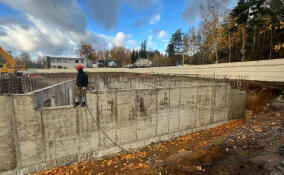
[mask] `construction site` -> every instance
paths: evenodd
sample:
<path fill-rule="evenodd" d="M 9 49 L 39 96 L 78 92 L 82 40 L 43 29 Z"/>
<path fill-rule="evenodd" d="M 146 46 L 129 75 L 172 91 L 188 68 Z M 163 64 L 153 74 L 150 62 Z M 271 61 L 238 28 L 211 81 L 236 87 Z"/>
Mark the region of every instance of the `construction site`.
<path fill-rule="evenodd" d="M 41 174 L 246 174 L 283 174 L 284 129 L 283 77 L 283 59 L 270 61 L 270 66 L 274 64 L 274 69 L 269 69 L 263 77 L 258 74 L 243 71 L 233 75 L 226 71 L 229 65 L 233 69 L 234 63 L 219 64 L 218 68 L 206 68 L 207 73 L 201 72 L 185 66 L 181 67 L 128 69 L 112 69 L 108 68 L 86 69 L 89 79 L 89 85 L 86 93 L 87 101 L 87 107 L 74 107 L 76 70 L 67 69 L 63 70 L 34 70 L 24 71 L 22 77 L 1 77 L 0 116 L 1 125 L 0 150 L 0 175 Z M 261 61 L 245 63 L 234 66 L 239 70 L 264 69 Z M 196 69 L 203 69 L 197 65 Z M 266 60 L 265 65 L 269 66 Z"/>
<path fill-rule="evenodd" d="M 284 175 L 284 0 L 116 0 L 0 0 L 0 175 Z"/>

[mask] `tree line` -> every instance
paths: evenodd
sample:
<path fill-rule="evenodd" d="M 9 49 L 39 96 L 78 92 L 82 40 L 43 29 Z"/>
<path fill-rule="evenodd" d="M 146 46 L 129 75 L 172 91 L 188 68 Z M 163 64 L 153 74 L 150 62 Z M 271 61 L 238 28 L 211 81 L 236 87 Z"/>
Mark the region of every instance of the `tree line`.
<path fill-rule="evenodd" d="M 207 64 L 229 62 L 245 61 L 283 58 L 284 54 L 284 0 L 239 0 L 236 6 L 232 10 L 228 6 L 229 0 L 207 0 L 206 5 L 200 6 L 201 16 L 201 21 L 198 28 L 191 27 L 184 33 L 179 29 L 172 34 L 166 49 L 166 54 L 162 54 L 157 50 L 147 50 L 146 41 L 142 42 L 139 49 L 132 51 L 123 47 L 114 47 L 109 50 L 103 50 L 96 52 L 93 49 L 92 60 L 105 59 L 115 61 L 121 66 L 128 64 L 134 64 L 138 58 L 142 58 L 151 60 L 153 66 L 169 66 L 181 64 Z M 80 49 L 84 45 L 90 45 L 86 43 L 81 43 Z M 79 56 L 82 50 L 78 49 Z"/>
<path fill-rule="evenodd" d="M 113 47 L 110 49 L 105 49 L 96 51 L 90 43 L 82 42 L 80 43 L 78 48 L 76 52 L 79 57 L 82 57 L 90 59 L 94 61 L 99 60 L 103 60 L 107 62 L 113 61 L 117 63 L 118 67 L 122 67 L 127 65 L 131 65 L 135 64 L 138 59 L 148 59 L 152 62 L 152 66 L 167 66 L 171 65 L 170 58 L 163 54 L 162 54 L 157 50 L 148 50 L 147 47 L 147 42 L 146 40 L 141 43 L 139 48 L 135 50 L 135 49 L 131 50 L 127 48 L 123 47 Z"/>
<path fill-rule="evenodd" d="M 166 50 L 168 57 L 172 57 L 172 64 L 178 63 L 181 64 L 204 64 L 226 62 L 244 61 L 270 59 L 283 58 L 284 54 L 284 0 L 239 0 L 237 6 L 232 9 L 228 9 L 228 0 L 207 0 L 207 6 L 201 6 L 201 12 L 202 20 L 198 28 L 191 27 L 188 31 L 183 34 L 180 28 L 176 32 L 172 34 Z"/>
<path fill-rule="evenodd" d="M 13 59 L 16 63 L 17 65 L 21 65 L 27 68 L 47 68 L 47 62 L 44 56 L 39 56 L 34 60 L 29 53 L 25 52 L 20 53 L 19 55 L 13 56 L 12 52 L 10 51 L 8 51 L 8 53 Z M 0 56 L 0 65 L 5 64 L 7 64 L 5 59 Z"/>

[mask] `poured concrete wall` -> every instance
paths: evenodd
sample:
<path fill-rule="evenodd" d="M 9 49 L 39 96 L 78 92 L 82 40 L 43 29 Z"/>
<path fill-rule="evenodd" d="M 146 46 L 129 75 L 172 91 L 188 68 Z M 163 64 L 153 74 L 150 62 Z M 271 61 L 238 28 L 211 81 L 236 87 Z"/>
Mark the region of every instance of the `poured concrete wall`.
<path fill-rule="evenodd" d="M 28 93 L 27 94 L 32 96 L 34 97 L 35 107 L 37 108 L 46 107 L 57 106 L 72 105 L 74 100 L 73 100 L 75 92 L 75 80 L 70 80 L 65 82 L 54 85 Z"/>
<path fill-rule="evenodd" d="M 13 121 L 12 114 L 13 112 L 11 107 L 10 98 L 7 96 L 0 96 L 0 147 L 0 173 L 1 171 L 5 171 L 16 168 L 16 154 L 13 131 Z"/>
<path fill-rule="evenodd" d="M 209 84 L 207 85 L 197 85 L 189 87 L 163 88 L 152 89 L 122 90 L 94 92 L 88 92 L 87 97 L 88 107 L 94 118 L 100 125 L 103 130 L 115 141 L 128 149 L 141 147 L 151 143 L 172 138 L 219 125 L 237 116 L 242 117 L 241 113 L 235 114 L 239 111 L 244 112 L 245 108 L 244 100 L 246 95 L 239 91 L 234 91 L 232 96 L 232 90 L 228 84 Z M 13 96 L 13 104 L 15 112 L 15 131 L 7 134 L 16 138 L 14 156 L 9 159 L 15 162 L 11 168 L 17 166 L 17 171 L 12 170 L 1 174 L 23 174 L 50 168 L 87 159 L 99 157 L 120 151 L 102 133 L 93 122 L 86 107 L 80 107 L 74 108 L 69 106 L 35 109 L 34 95 Z M 9 118 L 11 113 L 7 112 L 4 118 Z M 5 129 L 11 129 L 10 125 L 5 125 Z M 239 110 L 232 110 L 236 104 Z M 1 156 L 0 161 L 4 161 L 5 156 Z M 4 141 L 0 139 L 0 144 Z M 5 120 L 6 124 L 9 120 Z"/>
<path fill-rule="evenodd" d="M 143 75 L 138 74 L 126 73 L 90 73 L 89 71 L 88 75 L 89 79 L 89 83 L 88 88 L 90 90 L 96 89 L 97 90 L 102 90 L 125 89 L 129 89 L 152 88 L 173 87 L 190 86 L 200 84 L 208 84 L 208 81 L 201 81 L 203 80 L 198 81 L 194 78 L 182 76 L 161 75 L 141 74 Z M 50 73 L 48 74 L 33 74 L 32 76 L 40 77 L 46 81 L 50 83 L 49 86 L 56 86 L 60 83 L 64 83 L 68 80 L 77 78 L 75 73 L 66 74 Z M 49 88 L 44 88 L 47 89 Z"/>

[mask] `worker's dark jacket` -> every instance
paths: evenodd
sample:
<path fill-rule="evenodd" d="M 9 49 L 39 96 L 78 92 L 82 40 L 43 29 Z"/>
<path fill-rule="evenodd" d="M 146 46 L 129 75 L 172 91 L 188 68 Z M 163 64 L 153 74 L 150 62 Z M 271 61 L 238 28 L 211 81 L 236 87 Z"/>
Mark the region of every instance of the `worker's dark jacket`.
<path fill-rule="evenodd" d="M 78 87 L 87 87 L 88 85 L 88 75 L 81 69 L 80 69 L 77 75 L 76 84 Z"/>

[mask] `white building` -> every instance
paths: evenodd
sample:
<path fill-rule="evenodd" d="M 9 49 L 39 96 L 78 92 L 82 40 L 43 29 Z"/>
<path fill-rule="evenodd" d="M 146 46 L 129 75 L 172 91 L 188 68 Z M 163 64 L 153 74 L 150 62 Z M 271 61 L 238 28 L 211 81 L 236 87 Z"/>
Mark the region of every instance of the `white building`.
<path fill-rule="evenodd" d="M 108 61 L 107 67 L 117 67 L 117 65 L 115 61 L 110 61 L 109 63 Z"/>
<path fill-rule="evenodd" d="M 48 68 L 58 69 L 71 68 L 75 68 L 78 64 L 82 65 L 83 68 L 87 68 L 92 67 L 92 61 L 88 59 L 84 58 L 74 58 L 60 57 L 56 57 L 46 56 L 46 57 Z"/>
<path fill-rule="evenodd" d="M 138 67 L 150 67 L 152 64 L 153 63 L 149 60 L 144 58 L 140 58 L 136 60 L 135 66 Z"/>

